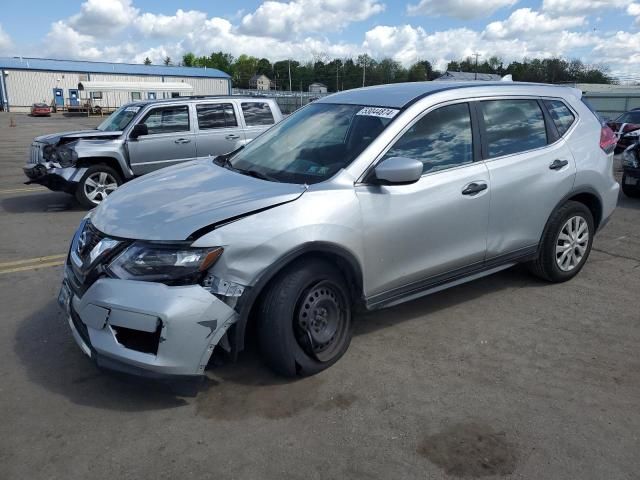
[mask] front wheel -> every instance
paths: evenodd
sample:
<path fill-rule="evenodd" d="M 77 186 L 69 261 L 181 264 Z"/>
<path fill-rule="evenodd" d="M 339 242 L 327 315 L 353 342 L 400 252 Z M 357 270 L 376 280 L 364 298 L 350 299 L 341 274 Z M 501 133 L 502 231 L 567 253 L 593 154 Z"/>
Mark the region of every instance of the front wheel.
<path fill-rule="evenodd" d="M 349 290 L 339 270 L 329 263 L 318 259 L 314 259 L 303 262 L 299 262 L 284 270 L 272 283 L 266 292 L 261 305 L 258 332 L 260 347 L 265 361 L 276 373 L 289 377 L 313 375 L 333 365 L 347 351 L 352 335 L 352 316 Z"/>
<path fill-rule="evenodd" d="M 635 181 L 633 186 L 627 174 L 623 174 L 621 183 L 621 187 L 623 192 L 627 197 L 634 198 L 640 198 L 640 180 L 636 179 L 632 177 Z"/>
<path fill-rule="evenodd" d="M 75 194 L 76 198 L 81 205 L 87 208 L 93 208 L 96 206 L 123 183 L 119 174 L 112 168 L 104 164 L 100 164 L 89 167 L 79 182 Z"/>
<path fill-rule="evenodd" d="M 595 232 L 593 217 L 590 210 L 583 204 L 575 201 L 569 201 L 554 212 L 548 222 L 540 245 L 537 259 L 530 263 L 529 267 L 533 274 L 545 280 L 552 282 L 562 282 L 573 278 L 583 267 L 590 253 Z"/>

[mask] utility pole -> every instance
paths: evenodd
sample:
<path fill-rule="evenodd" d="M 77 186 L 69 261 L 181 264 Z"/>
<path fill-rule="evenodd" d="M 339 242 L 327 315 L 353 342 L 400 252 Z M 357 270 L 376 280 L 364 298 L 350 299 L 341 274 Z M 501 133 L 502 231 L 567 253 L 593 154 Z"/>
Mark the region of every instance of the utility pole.
<path fill-rule="evenodd" d="M 471 56 L 475 56 L 475 75 L 474 79 L 477 80 L 478 68 L 478 58 L 480 55 L 479 53 L 475 53 Z"/>
<path fill-rule="evenodd" d="M 366 86 L 365 85 L 365 81 L 366 65 L 366 58 L 363 62 L 363 72 L 362 87 Z"/>
<path fill-rule="evenodd" d="M 288 65 L 289 83 L 289 91 L 292 91 L 291 76 L 291 69 L 290 60 L 288 60 Z"/>
<path fill-rule="evenodd" d="M 339 90 L 339 65 L 337 59 L 336 61 L 336 92 L 340 91 Z"/>

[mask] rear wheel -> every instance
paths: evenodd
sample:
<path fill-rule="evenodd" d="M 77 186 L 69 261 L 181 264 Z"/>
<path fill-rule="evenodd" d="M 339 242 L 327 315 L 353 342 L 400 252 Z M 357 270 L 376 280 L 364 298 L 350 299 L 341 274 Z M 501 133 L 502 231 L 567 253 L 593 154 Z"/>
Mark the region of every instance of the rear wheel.
<path fill-rule="evenodd" d="M 346 352 L 352 336 L 351 305 L 348 288 L 340 272 L 329 263 L 321 260 L 315 259 L 303 262 L 298 262 L 281 273 L 272 283 L 266 292 L 261 305 L 258 332 L 260 347 L 265 361 L 275 372 L 288 377 L 313 375 L 331 366 Z"/>
<path fill-rule="evenodd" d="M 589 255 L 595 231 L 593 217 L 590 211 L 584 204 L 573 201 L 569 201 L 553 213 L 549 220 L 539 248 L 538 258 L 530 263 L 530 269 L 536 276 L 551 282 L 562 282 L 571 279 L 581 270 Z"/>
<path fill-rule="evenodd" d="M 79 182 L 75 194 L 76 198 L 80 204 L 87 208 L 93 208 L 96 206 L 123 183 L 119 174 L 112 168 L 103 164 L 100 164 L 89 167 Z"/>
<path fill-rule="evenodd" d="M 636 179 L 636 185 L 627 184 L 627 174 L 623 174 L 621 185 L 622 190 L 625 195 L 631 198 L 640 198 L 640 181 Z"/>

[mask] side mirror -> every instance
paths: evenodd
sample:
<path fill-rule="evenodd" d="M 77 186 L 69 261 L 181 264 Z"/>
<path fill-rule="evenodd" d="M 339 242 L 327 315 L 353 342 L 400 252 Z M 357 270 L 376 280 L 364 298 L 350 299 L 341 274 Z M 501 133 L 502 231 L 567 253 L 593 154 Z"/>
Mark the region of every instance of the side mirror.
<path fill-rule="evenodd" d="M 421 178 L 423 170 L 423 163 L 417 160 L 405 157 L 391 157 L 384 160 L 374 168 L 376 183 L 387 185 L 403 185 L 415 183 Z"/>
<path fill-rule="evenodd" d="M 133 128 L 130 134 L 130 138 L 135 139 L 143 135 L 148 135 L 148 128 L 146 124 L 142 123 L 138 124 L 136 124 Z"/>

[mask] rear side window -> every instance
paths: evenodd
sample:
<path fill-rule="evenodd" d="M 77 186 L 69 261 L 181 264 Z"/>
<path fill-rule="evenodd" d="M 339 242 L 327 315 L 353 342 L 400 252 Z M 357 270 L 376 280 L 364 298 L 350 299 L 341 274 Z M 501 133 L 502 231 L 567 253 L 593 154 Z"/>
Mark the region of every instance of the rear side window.
<path fill-rule="evenodd" d="M 237 122 L 234 110 L 232 104 L 199 104 L 196 106 L 199 130 L 233 127 L 237 127 Z"/>
<path fill-rule="evenodd" d="M 564 135 L 575 121 L 575 117 L 571 111 L 562 101 L 556 100 L 544 100 L 545 105 L 551 116 L 560 136 Z"/>
<path fill-rule="evenodd" d="M 427 114 L 414 124 L 391 148 L 386 154 L 384 158 L 400 156 L 420 160 L 423 164 L 423 173 L 428 173 L 455 167 L 473 162 L 472 133 L 470 115 L 468 104 L 464 103 L 441 107 Z"/>
<path fill-rule="evenodd" d="M 484 119 L 486 134 L 486 139 L 488 158 L 492 158 L 526 151 L 542 147 L 547 144 L 547 137 L 543 113 L 536 100 L 516 100 L 507 99 L 480 102 L 481 110 Z"/>
<path fill-rule="evenodd" d="M 189 131 L 190 127 L 189 121 L 188 106 L 176 106 L 159 108 L 151 110 L 145 117 L 142 123 L 146 124 L 150 134 L 156 134 Z"/>
<path fill-rule="evenodd" d="M 247 126 L 256 126 L 271 125 L 275 123 L 274 118 L 268 103 L 264 102 L 242 102 L 241 106 L 245 120 Z"/>

